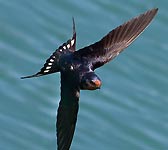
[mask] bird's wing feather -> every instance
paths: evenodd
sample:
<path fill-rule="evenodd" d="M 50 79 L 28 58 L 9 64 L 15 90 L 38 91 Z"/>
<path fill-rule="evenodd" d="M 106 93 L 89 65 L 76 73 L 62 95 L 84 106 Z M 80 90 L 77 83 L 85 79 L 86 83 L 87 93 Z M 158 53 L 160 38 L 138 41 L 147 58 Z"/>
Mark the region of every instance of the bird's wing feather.
<path fill-rule="evenodd" d="M 81 49 L 75 52 L 74 55 L 77 57 L 85 57 L 91 60 L 92 61 L 93 69 L 95 69 L 103 65 L 111 60 L 115 57 L 124 49 L 130 45 L 144 30 L 149 24 L 157 13 L 158 9 L 152 9 L 138 16 L 121 25 L 110 32 L 104 37 L 99 41 L 91 45 Z"/>
<path fill-rule="evenodd" d="M 57 121 L 56 125 L 57 131 L 57 140 L 58 150 L 69 150 L 71 144 L 75 129 L 77 118 L 79 104 L 79 95 L 80 91 L 79 86 L 78 79 L 77 77 L 70 74 L 70 76 L 67 72 L 65 73 L 61 72 L 61 102 L 60 100 L 57 116 Z"/>
<path fill-rule="evenodd" d="M 77 100 L 76 103 L 73 105 L 68 106 L 66 105 L 59 104 L 58 112 L 57 117 L 57 125 L 56 123 L 57 129 L 57 140 L 58 150 L 69 150 L 71 144 L 75 129 L 77 118 L 78 108 L 78 106 L 79 108 Z"/>
<path fill-rule="evenodd" d="M 21 77 L 21 79 L 36 77 L 37 77 L 53 73 L 61 71 L 60 70 L 59 63 L 59 59 L 61 55 L 66 53 L 69 52 L 74 52 L 76 49 L 76 39 L 75 22 L 73 17 L 73 34 L 72 38 L 68 40 L 68 41 L 64 43 L 57 49 L 55 51 L 46 61 L 44 65 L 40 70 L 40 71 L 33 75 L 28 76 L 24 77 Z"/>

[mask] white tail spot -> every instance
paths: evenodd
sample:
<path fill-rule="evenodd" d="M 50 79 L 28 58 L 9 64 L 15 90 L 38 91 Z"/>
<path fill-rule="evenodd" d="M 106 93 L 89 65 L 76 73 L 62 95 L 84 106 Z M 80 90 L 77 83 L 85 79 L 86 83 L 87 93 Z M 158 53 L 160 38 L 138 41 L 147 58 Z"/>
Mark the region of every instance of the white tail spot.
<path fill-rule="evenodd" d="M 63 46 L 64 51 L 66 48 L 66 46 Z"/>
<path fill-rule="evenodd" d="M 70 44 L 67 44 L 67 48 L 69 49 L 70 48 Z"/>
<path fill-rule="evenodd" d="M 52 56 L 54 60 L 55 58 L 54 54 L 53 56 Z"/>
<path fill-rule="evenodd" d="M 61 52 L 62 52 L 62 49 L 58 50 Z"/>
<path fill-rule="evenodd" d="M 71 46 L 73 46 L 75 41 L 74 39 L 72 40 L 71 41 Z"/>
<path fill-rule="evenodd" d="M 49 71 L 49 70 L 45 70 L 44 73 L 50 72 Z"/>
<path fill-rule="evenodd" d="M 53 63 L 48 63 L 49 66 L 53 65 L 51 64 Z"/>
<path fill-rule="evenodd" d="M 51 66 L 47 66 L 46 68 L 47 70 L 51 68 Z"/>
<path fill-rule="evenodd" d="M 54 60 L 52 59 L 50 59 L 50 62 L 54 62 Z"/>

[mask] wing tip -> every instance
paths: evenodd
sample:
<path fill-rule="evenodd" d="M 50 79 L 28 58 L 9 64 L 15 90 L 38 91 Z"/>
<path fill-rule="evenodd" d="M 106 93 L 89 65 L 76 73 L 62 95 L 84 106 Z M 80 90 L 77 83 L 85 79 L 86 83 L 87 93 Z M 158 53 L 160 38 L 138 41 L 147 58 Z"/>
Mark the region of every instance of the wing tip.
<path fill-rule="evenodd" d="M 24 79 L 36 77 L 42 76 L 42 74 L 33 74 L 35 75 L 23 76 L 25 77 L 20 77 L 20 79 Z"/>
<path fill-rule="evenodd" d="M 75 20 L 74 17 L 72 17 L 73 27 L 73 35 L 76 34 Z"/>
<path fill-rule="evenodd" d="M 145 13 L 148 14 L 146 13 L 151 13 L 153 16 L 154 17 L 157 13 L 159 9 L 160 8 L 154 8 L 149 10 Z"/>
<path fill-rule="evenodd" d="M 72 28 L 73 32 L 72 40 L 73 38 L 75 41 L 76 44 L 76 30 L 75 21 L 74 17 L 72 17 L 73 27 L 72 25 L 73 30 Z"/>
<path fill-rule="evenodd" d="M 72 38 L 69 40 L 67 41 L 70 41 L 70 45 L 71 45 L 70 49 L 74 52 L 76 49 L 76 33 L 75 20 L 73 16 L 72 19 Z M 71 44 L 71 42 L 72 42 L 72 43 Z"/>
<path fill-rule="evenodd" d="M 156 12 L 160 9 L 157 7 L 152 9 L 150 9 Z"/>

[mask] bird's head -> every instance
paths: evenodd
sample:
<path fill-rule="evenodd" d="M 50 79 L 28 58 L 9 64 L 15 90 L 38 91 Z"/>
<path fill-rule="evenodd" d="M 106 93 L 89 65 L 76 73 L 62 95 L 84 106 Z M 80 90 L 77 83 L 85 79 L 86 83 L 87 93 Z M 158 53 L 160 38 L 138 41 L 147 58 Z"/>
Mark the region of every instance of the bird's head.
<path fill-rule="evenodd" d="M 93 72 L 87 72 L 89 73 L 85 73 L 82 77 L 80 83 L 80 89 L 85 90 L 93 90 L 100 89 L 102 83 L 101 82 L 100 78 Z"/>

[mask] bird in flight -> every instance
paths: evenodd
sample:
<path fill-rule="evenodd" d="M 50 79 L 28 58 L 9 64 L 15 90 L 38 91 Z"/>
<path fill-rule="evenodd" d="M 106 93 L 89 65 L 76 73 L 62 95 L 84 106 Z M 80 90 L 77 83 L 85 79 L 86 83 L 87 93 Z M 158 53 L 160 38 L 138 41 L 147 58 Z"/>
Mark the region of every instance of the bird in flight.
<path fill-rule="evenodd" d="M 114 29 L 96 43 L 90 45 L 76 51 L 76 36 L 75 23 L 73 18 L 73 34 L 72 38 L 65 43 L 60 46 L 46 61 L 44 65 L 39 72 L 36 73 L 36 74 L 24 77 L 21 77 L 21 79 L 36 77 L 46 75 L 57 72 L 60 72 L 61 76 L 61 101 L 60 99 L 57 115 L 56 129 L 57 133 L 57 150 L 69 150 L 70 148 L 74 133 L 76 124 L 79 105 L 80 90 L 95 90 L 100 88 L 102 83 L 100 78 L 96 75 L 94 71 L 108 62 L 113 59 L 133 42 L 144 30 L 150 23 L 158 11 L 158 7 L 153 9 L 149 10 L 142 14 L 128 21 Z"/>

